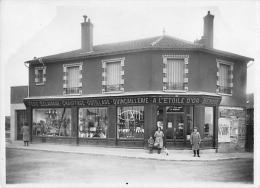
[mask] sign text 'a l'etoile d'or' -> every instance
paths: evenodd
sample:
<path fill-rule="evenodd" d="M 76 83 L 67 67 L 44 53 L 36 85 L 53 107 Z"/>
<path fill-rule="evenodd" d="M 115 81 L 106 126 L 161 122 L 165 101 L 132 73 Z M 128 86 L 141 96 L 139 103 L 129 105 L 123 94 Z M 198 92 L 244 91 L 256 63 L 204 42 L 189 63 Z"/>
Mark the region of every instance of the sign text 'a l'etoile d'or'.
<path fill-rule="evenodd" d="M 78 107 L 85 106 L 98 106 L 121 105 L 130 105 L 147 104 L 151 103 L 152 104 L 177 105 L 175 104 L 184 105 L 192 105 L 196 104 L 211 105 L 218 105 L 220 102 L 220 98 L 216 97 L 202 96 L 184 96 L 172 97 L 152 96 L 142 97 L 136 96 L 138 97 L 120 97 L 98 98 L 94 98 L 72 99 L 54 99 L 32 100 L 28 99 L 24 101 L 27 106 L 36 107 L 59 107 L 80 106 Z"/>

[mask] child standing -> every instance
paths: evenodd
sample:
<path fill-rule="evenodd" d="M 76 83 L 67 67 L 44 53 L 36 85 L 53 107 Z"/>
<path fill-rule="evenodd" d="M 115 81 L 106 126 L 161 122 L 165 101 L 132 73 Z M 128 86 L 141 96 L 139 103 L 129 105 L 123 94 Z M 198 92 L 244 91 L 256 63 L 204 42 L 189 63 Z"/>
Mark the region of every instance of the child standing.
<path fill-rule="evenodd" d="M 149 153 L 153 153 L 154 140 L 151 135 L 150 138 L 148 140 Z"/>
<path fill-rule="evenodd" d="M 199 152 L 199 147 L 201 140 L 201 138 L 199 132 L 197 132 L 197 127 L 194 127 L 194 130 L 191 134 L 190 140 L 192 147 L 192 149 L 194 153 L 194 157 L 196 156 L 196 152 L 197 152 L 197 156 L 200 157 Z"/>

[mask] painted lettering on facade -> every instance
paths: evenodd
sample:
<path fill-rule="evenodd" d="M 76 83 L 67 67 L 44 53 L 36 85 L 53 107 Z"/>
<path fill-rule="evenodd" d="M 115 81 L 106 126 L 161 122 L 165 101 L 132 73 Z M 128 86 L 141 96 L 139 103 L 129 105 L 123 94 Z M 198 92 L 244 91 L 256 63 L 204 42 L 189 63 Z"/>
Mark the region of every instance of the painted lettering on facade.
<path fill-rule="evenodd" d="M 209 105 L 215 106 L 220 104 L 220 98 L 215 98 L 204 96 L 180 96 L 172 97 L 152 96 L 140 97 L 136 96 L 138 97 L 119 97 L 101 98 L 97 98 L 75 99 L 68 99 L 36 100 L 25 100 L 25 104 L 28 106 L 35 107 L 67 107 L 76 106 L 80 107 L 85 106 L 98 106 L 121 105 L 130 105 L 147 104 L 151 103 L 151 104 L 174 105 L 194 105 L 198 104 Z"/>

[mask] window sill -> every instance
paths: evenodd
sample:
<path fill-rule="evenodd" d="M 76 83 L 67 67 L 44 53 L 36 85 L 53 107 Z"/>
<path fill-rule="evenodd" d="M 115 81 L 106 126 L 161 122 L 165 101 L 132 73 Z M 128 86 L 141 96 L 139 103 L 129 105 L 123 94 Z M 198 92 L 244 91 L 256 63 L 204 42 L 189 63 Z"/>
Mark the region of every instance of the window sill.
<path fill-rule="evenodd" d="M 118 91 L 113 91 L 103 92 L 103 94 L 110 94 L 123 93 L 125 91 L 120 90 Z"/>
<path fill-rule="evenodd" d="M 186 93 L 188 91 L 186 90 L 163 90 L 163 92 L 170 93 L 177 93 L 175 92 L 182 93 Z"/>
<path fill-rule="evenodd" d="M 77 93 L 73 94 L 64 94 L 62 95 L 69 96 L 79 96 L 83 94 Z"/>
<path fill-rule="evenodd" d="M 36 83 L 36 86 L 40 86 L 45 85 L 45 83 Z"/>
<path fill-rule="evenodd" d="M 220 92 L 216 93 L 223 96 L 232 96 L 232 94 L 222 93 L 218 93 Z"/>

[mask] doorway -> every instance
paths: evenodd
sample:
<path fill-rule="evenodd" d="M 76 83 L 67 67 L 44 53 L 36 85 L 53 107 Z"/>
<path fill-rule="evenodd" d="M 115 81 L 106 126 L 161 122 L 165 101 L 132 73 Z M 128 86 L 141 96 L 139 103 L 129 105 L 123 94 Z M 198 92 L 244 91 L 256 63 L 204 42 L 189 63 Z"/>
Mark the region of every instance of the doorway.
<path fill-rule="evenodd" d="M 185 135 L 185 125 L 184 118 L 185 116 L 184 111 L 184 107 L 182 106 L 173 106 L 169 107 L 166 107 L 166 140 L 168 141 L 175 142 L 180 141 L 184 141 Z"/>
<path fill-rule="evenodd" d="M 16 126 L 17 140 L 22 140 L 23 138 L 22 128 L 25 122 L 26 124 L 27 122 L 27 117 L 26 110 L 16 110 Z"/>

